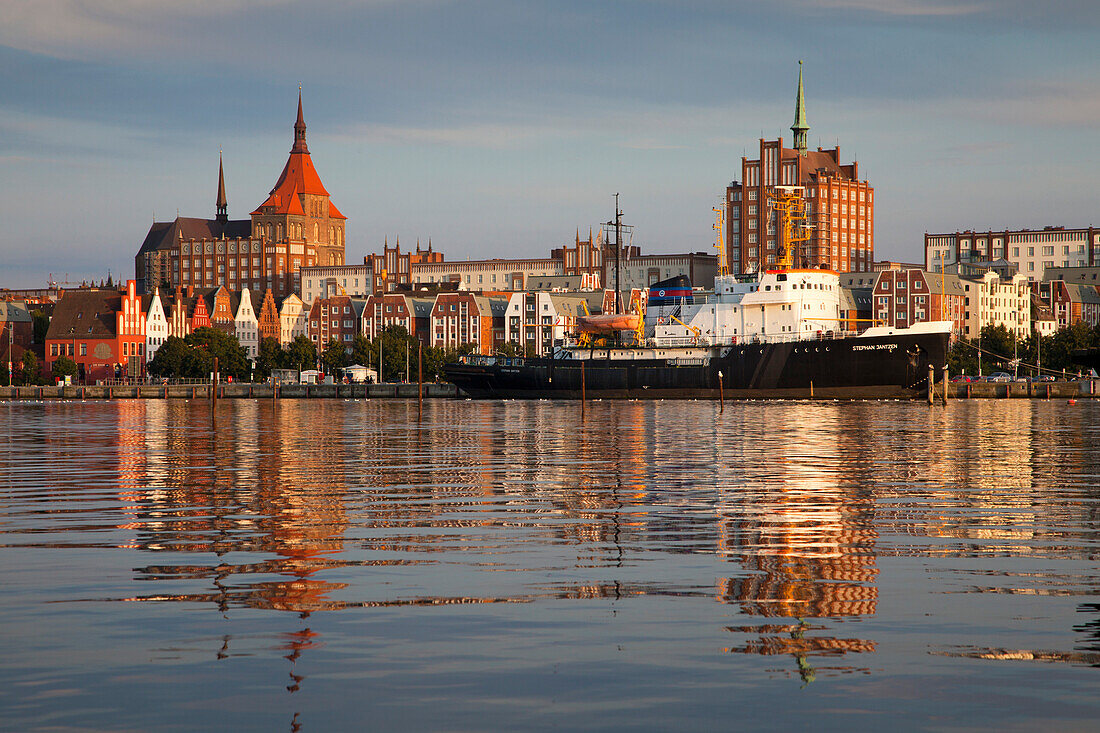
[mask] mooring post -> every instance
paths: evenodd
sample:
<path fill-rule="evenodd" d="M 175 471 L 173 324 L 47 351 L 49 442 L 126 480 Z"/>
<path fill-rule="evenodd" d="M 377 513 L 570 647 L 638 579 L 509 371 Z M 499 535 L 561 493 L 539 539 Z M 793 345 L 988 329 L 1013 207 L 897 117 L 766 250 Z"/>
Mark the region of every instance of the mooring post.
<path fill-rule="evenodd" d="M 581 364 L 581 413 L 583 418 L 585 412 L 586 390 L 586 384 L 585 363 L 582 359 Z"/>
<path fill-rule="evenodd" d="M 947 363 L 945 363 L 942 369 L 943 379 L 943 404 L 946 405 L 948 400 L 949 370 Z"/>
<path fill-rule="evenodd" d="M 218 367 L 219 366 L 218 357 L 214 357 L 213 362 L 213 370 L 211 380 L 211 386 L 210 395 L 212 407 L 216 405 L 217 395 Z"/>
<path fill-rule="evenodd" d="M 718 374 L 719 387 L 720 407 L 720 413 L 724 412 L 724 394 L 723 373 L 719 369 Z M 812 395 L 812 381 L 811 383 L 811 397 Z"/>
<path fill-rule="evenodd" d="M 418 398 L 418 421 L 422 419 L 423 387 L 423 370 L 422 347 L 422 342 L 418 342 L 418 390 L 417 394 Z"/>
<path fill-rule="evenodd" d="M 928 378 L 927 397 L 929 406 L 934 404 L 934 384 L 935 370 L 933 365 L 929 363 L 928 370 Z"/>

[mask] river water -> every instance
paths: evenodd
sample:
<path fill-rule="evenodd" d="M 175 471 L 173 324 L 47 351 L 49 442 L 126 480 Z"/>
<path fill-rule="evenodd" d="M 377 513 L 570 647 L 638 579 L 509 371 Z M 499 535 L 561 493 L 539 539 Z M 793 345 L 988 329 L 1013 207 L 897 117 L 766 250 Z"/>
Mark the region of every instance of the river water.
<path fill-rule="evenodd" d="M 0 729 L 33 730 L 766 730 L 914 729 L 1094 730 L 1100 711 L 1100 402 L 973 400 L 938 406 L 900 402 L 740 402 L 609 402 L 579 403 L 427 401 L 419 421 L 415 401 L 221 401 L 214 415 L 206 401 L 0 402 L 0 629 Z"/>

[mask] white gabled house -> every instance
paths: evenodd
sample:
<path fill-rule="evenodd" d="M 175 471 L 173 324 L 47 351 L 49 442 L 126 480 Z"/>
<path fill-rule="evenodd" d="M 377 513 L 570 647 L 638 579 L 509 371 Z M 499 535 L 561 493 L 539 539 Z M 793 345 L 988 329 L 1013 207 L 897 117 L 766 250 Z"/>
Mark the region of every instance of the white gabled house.
<path fill-rule="evenodd" d="M 145 347 L 146 363 L 154 357 L 156 352 L 169 335 L 169 325 L 158 286 L 152 295 L 143 296 L 149 301 L 143 304 L 146 310 L 146 343 Z"/>
<path fill-rule="evenodd" d="M 248 358 L 255 360 L 258 356 L 259 348 L 258 321 L 252 301 L 251 294 L 248 288 L 243 288 L 240 292 L 236 311 L 234 315 L 234 326 L 235 334 L 240 344 L 246 351 Z"/>

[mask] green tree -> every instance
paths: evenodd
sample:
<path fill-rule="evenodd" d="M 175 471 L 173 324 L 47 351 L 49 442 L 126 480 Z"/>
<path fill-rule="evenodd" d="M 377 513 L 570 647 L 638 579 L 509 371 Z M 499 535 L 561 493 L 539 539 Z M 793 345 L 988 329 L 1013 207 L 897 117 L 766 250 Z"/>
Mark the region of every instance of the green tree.
<path fill-rule="evenodd" d="M 40 378 L 40 370 L 38 360 L 35 354 L 32 351 L 28 350 L 23 353 L 22 362 L 22 383 L 25 385 L 34 385 L 39 384 Z"/>
<path fill-rule="evenodd" d="M 57 379 L 64 379 L 64 377 L 71 377 L 76 375 L 78 371 L 78 367 L 76 363 L 67 356 L 61 356 L 53 363 L 51 371 L 53 377 Z"/>
<path fill-rule="evenodd" d="M 334 375 L 340 369 L 348 365 L 345 347 L 333 337 L 329 342 L 321 354 L 320 359 L 326 375 Z"/>
<path fill-rule="evenodd" d="M 270 337 L 265 337 L 260 342 L 257 359 L 255 364 L 254 379 L 259 380 L 267 380 L 270 376 L 273 369 L 278 368 L 282 358 L 282 349 L 277 339 Z"/>
<path fill-rule="evenodd" d="M 309 337 L 300 334 L 288 345 L 284 351 L 281 364 L 282 368 L 302 370 L 313 368 L 317 360 L 317 353 L 315 345 Z"/>
<path fill-rule="evenodd" d="M 362 334 L 357 334 L 354 338 L 352 344 L 352 353 L 350 357 L 351 363 L 371 367 L 373 358 L 376 353 L 373 348 L 372 342 Z"/>
<path fill-rule="evenodd" d="M 34 344 L 44 344 L 50 323 L 50 318 L 46 314 L 39 310 L 34 310 L 32 313 L 32 323 Z"/>
<path fill-rule="evenodd" d="M 177 378 L 192 377 L 197 378 L 201 375 L 192 375 L 189 368 L 194 359 L 190 346 L 181 338 L 174 336 L 169 336 L 158 348 L 153 357 L 147 365 L 147 372 L 151 375 L 157 377 Z"/>
<path fill-rule="evenodd" d="M 503 344 L 496 349 L 496 353 L 502 356 L 509 357 L 533 357 L 536 355 L 534 346 L 530 344 L 525 346 L 517 342 L 512 341 Z"/>
<path fill-rule="evenodd" d="M 241 380 L 249 378 L 251 367 L 245 349 L 241 347 L 237 338 L 218 329 L 209 327 L 202 327 L 189 334 L 184 340 L 193 350 L 196 364 L 201 367 L 201 373 L 197 376 L 201 378 L 213 371 L 213 360 L 217 357 L 219 373 L 224 377 L 229 376 Z"/>

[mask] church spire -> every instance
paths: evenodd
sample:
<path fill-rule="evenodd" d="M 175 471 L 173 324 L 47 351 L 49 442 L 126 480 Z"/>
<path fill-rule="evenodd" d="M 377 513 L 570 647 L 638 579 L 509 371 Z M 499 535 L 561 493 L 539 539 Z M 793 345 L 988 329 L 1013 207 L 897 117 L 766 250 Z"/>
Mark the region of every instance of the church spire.
<path fill-rule="evenodd" d="M 291 151 L 293 153 L 298 152 L 305 153 L 309 152 L 306 143 L 306 127 L 304 120 L 302 101 L 302 90 L 300 84 L 299 89 L 299 94 L 297 115 L 297 119 L 294 128 L 294 144 Z"/>
<path fill-rule="evenodd" d="M 794 147 L 800 153 L 805 153 L 807 150 L 807 133 L 810 128 L 806 120 L 805 103 L 804 98 L 802 72 L 802 61 L 799 59 L 799 74 L 794 123 L 790 129 L 792 130 Z"/>
<path fill-rule="evenodd" d="M 227 210 L 227 199 L 226 195 L 221 151 L 219 151 L 219 171 L 218 190 L 216 204 L 216 220 L 224 225 L 228 221 Z"/>

